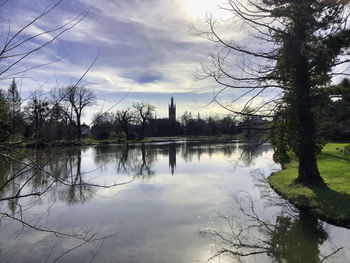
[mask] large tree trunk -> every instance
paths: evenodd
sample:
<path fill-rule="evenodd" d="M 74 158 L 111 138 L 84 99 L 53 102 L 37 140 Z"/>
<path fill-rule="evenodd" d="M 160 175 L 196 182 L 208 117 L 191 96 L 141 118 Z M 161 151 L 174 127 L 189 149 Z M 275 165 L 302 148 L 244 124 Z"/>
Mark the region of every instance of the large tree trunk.
<path fill-rule="evenodd" d="M 77 122 L 77 140 L 80 141 L 81 139 L 81 126 L 80 119 L 78 119 Z"/>
<path fill-rule="evenodd" d="M 142 123 L 142 138 L 140 139 L 144 139 L 145 135 L 146 123 L 144 120 Z"/>
<path fill-rule="evenodd" d="M 295 182 L 305 185 L 310 185 L 322 181 L 317 165 L 316 150 L 317 152 L 315 119 L 313 111 L 313 100 L 311 93 L 310 75 L 308 61 L 307 57 L 304 55 L 305 29 L 301 19 L 297 25 L 296 23 L 296 39 L 294 40 L 295 70 L 295 80 L 296 98 L 295 103 L 296 121 L 297 155 L 299 159 L 299 163 L 298 176 Z"/>
<path fill-rule="evenodd" d="M 322 181 L 317 165 L 316 148 L 317 150 L 316 137 L 316 130 L 315 126 L 314 115 L 311 109 L 311 99 L 308 93 L 304 99 L 300 99 L 301 101 L 298 108 L 298 149 L 299 164 L 298 175 L 296 182 L 305 185 L 311 185 Z"/>
<path fill-rule="evenodd" d="M 298 143 L 297 141 L 298 148 L 299 166 L 298 173 L 298 177 L 295 182 L 305 185 L 309 185 L 317 183 L 322 181 L 317 165 L 317 158 L 316 129 L 315 125 L 314 114 L 312 111 L 312 99 L 310 95 L 310 87 L 304 86 L 302 84 L 300 91 L 298 91 L 297 114 L 297 123 Z"/>
<path fill-rule="evenodd" d="M 299 162 L 298 177 L 295 182 L 305 185 L 310 185 L 318 182 L 322 182 L 319 171 L 317 165 L 317 159 L 316 155 L 317 153 L 315 118 L 312 109 L 312 98 L 310 95 L 310 87 L 307 74 L 301 73 L 300 75 L 304 80 L 303 82 L 298 84 L 297 95 L 297 139 L 298 154 Z M 296 72 L 299 72 L 298 68 Z"/>
<path fill-rule="evenodd" d="M 131 138 L 130 137 L 128 127 L 128 123 L 126 123 L 128 122 L 124 123 L 124 130 L 126 137 L 127 140 Z"/>

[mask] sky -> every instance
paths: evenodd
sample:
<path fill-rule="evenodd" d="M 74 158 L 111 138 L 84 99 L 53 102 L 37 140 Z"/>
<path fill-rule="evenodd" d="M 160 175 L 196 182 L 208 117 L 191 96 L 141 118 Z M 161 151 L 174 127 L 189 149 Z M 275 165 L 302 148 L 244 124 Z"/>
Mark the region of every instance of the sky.
<path fill-rule="evenodd" d="M 155 105 L 157 117 L 167 117 L 169 100 L 173 95 L 177 108 L 177 118 L 187 111 L 191 111 L 193 116 L 225 115 L 230 113 L 212 101 L 213 97 L 222 87 L 217 85 L 212 78 L 200 79 L 196 77 L 201 70 L 201 66 L 209 61 L 209 54 L 215 50 L 213 43 L 198 35 L 196 30 L 207 30 L 207 25 L 204 21 L 207 15 L 211 15 L 220 25 L 219 32 L 229 39 L 232 37 L 244 45 L 246 30 L 243 24 L 228 22 L 232 15 L 217 6 L 225 7 L 225 0 L 98 0 L 64 0 L 49 13 L 37 20 L 17 36 L 15 43 L 49 30 L 51 31 L 22 44 L 11 54 L 17 54 L 37 47 L 49 41 L 49 44 L 28 56 L 4 74 L 1 73 L 0 88 L 7 89 L 14 75 L 24 101 L 31 92 L 39 87 L 48 93 L 55 87 L 64 87 L 76 83 L 96 58 L 96 61 L 85 77 L 79 84 L 91 89 L 96 95 L 96 105 L 84 110 L 83 122 L 91 123 L 94 114 L 108 110 L 115 111 L 129 107 L 138 102 L 147 102 Z M 12 35 L 55 4 L 58 0 L 8 0 L 0 9 L 0 27 L 1 31 L 0 40 L 2 47 L 9 30 Z M 56 38 L 55 35 L 61 30 L 53 31 L 51 30 L 81 18 L 81 14 L 85 14 L 80 22 Z M 232 101 L 236 94 L 220 94 L 227 101 Z M 237 70 L 235 63 L 239 63 L 240 58 L 233 57 L 232 71 Z M 242 101 L 232 105 L 238 108 L 244 105 Z M 6 65 L 3 58 L 1 67 Z M 8 62 L 15 58 L 8 58 Z M 25 70 L 31 68 L 30 72 Z"/>
<path fill-rule="evenodd" d="M 80 23 L 60 36 L 46 47 L 32 54 L 9 73 L 16 73 L 36 65 L 52 63 L 21 74 L 16 74 L 22 97 L 26 98 L 30 92 L 39 87 L 47 91 L 57 86 L 66 86 L 76 82 L 97 56 L 96 62 L 81 83 L 95 92 L 97 99 L 97 105 L 87 110 L 84 119 L 90 121 L 93 113 L 105 110 L 123 98 L 122 102 L 115 106 L 112 111 L 118 110 L 130 106 L 134 103 L 143 101 L 155 104 L 158 117 L 166 117 L 171 96 L 173 96 L 177 107 L 177 117 L 185 111 L 190 111 L 196 116 L 198 111 L 202 116 L 213 114 L 225 114 L 224 110 L 214 104 L 207 106 L 213 97 L 214 82 L 207 80 L 198 80 L 195 75 L 201 64 L 207 60 L 212 44 L 205 39 L 195 36 L 192 26 L 204 26 L 201 22 L 209 12 L 216 14 L 216 8 L 220 1 L 212 0 L 98 0 L 66 0 L 24 32 L 23 36 L 29 36 L 63 24 L 88 9 L 88 13 Z M 45 0 L 9 0 L 0 10 L 1 18 L 2 40 L 9 26 L 13 32 L 23 26 L 45 10 L 48 6 L 52 6 L 53 1 Z M 54 33 L 42 35 L 37 41 L 31 41 L 23 48 L 29 48 L 52 38 Z M 8 74 L 9 78 L 1 82 L 1 87 L 7 89 L 12 75 Z"/>
<path fill-rule="evenodd" d="M 17 36 L 14 43 L 21 44 L 9 54 L 16 54 L 34 49 L 44 43 L 51 43 L 26 57 L 4 74 L 0 74 L 0 88 L 7 89 L 15 75 L 24 102 L 32 91 L 40 87 L 47 93 L 55 87 L 64 87 L 76 83 L 96 58 L 95 63 L 80 83 L 94 92 L 97 99 L 96 105 L 85 110 L 83 121 L 90 123 L 94 113 L 108 110 L 113 111 L 127 108 L 138 102 L 147 102 L 155 105 L 157 117 L 168 117 L 168 104 L 172 95 L 177 106 L 177 117 L 190 110 L 194 116 L 225 115 L 227 111 L 215 103 L 210 103 L 214 95 L 223 88 L 217 85 L 212 79 L 198 79 L 195 74 L 200 71 L 202 65 L 208 63 L 211 52 L 215 51 L 213 43 L 197 35 L 193 27 L 200 31 L 206 30 L 207 26 L 204 22 L 206 15 L 211 15 L 216 21 L 218 32 L 227 39 L 235 39 L 241 45 L 257 50 L 266 49 L 266 44 L 253 43 L 248 36 L 250 28 L 243 23 L 237 22 L 233 23 L 232 14 L 217 7 L 226 7 L 227 1 L 222 0 L 64 0 L 49 13 L 37 20 Z M 60 0 L 0 0 L 0 16 L 0 45 L 3 46 L 9 31 L 11 36 Z M 230 73 L 239 75 L 248 60 L 242 56 L 233 55 L 229 64 Z M 49 32 L 24 43 L 22 41 L 43 32 L 54 29 L 81 18 L 81 14 L 86 14 L 80 22 L 54 39 L 55 35 L 61 30 Z M 262 103 L 264 99 L 279 96 L 279 91 L 266 90 L 264 94 L 259 94 L 256 101 Z M 231 103 L 238 93 L 225 91 L 220 98 Z M 229 105 L 240 109 L 253 94 L 248 95 L 241 100 Z M 0 69 L 6 68 L 6 64 L 18 56 L 0 60 Z M 258 64 L 255 57 L 250 63 L 254 68 Z"/>
<path fill-rule="evenodd" d="M 169 100 L 173 95 L 177 108 L 177 118 L 185 111 L 191 111 L 195 117 L 199 112 L 203 116 L 228 113 L 218 105 L 210 103 L 219 87 L 211 79 L 199 80 L 196 75 L 202 63 L 206 63 L 213 46 L 211 42 L 195 34 L 193 28 L 203 28 L 206 14 L 211 14 L 218 19 L 226 19 L 228 15 L 216 7 L 222 4 L 220 0 L 71 0 L 65 0 L 49 13 L 37 21 L 21 34 L 24 38 L 59 26 L 66 23 L 86 10 L 87 14 L 82 21 L 46 46 L 27 57 L 7 73 L 7 79 L 1 81 L 0 87 L 6 90 L 15 74 L 23 99 L 40 86 L 46 92 L 57 86 L 63 87 L 76 82 L 97 56 L 97 59 L 93 66 L 80 84 L 94 91 L 97 98 L 97 105 L 86 110 L 82 120 L 90 122 L 94 113 L 106 110 L 117 103 L 110 111 L 124 109 L 136 102 L 148 102 L 155 105 L 157 117 L 167 117 Z M 36 17 L 55 2 L 51 0 L 9 0 L 0 9 L 2 42 L 9 28 L 14 32 Z M 55 31 L 41 36 L 34 41 L 27 42 L 22 48 L 29 49 L 53 39 Z M 239 29 L 230 32 L 239 37 Z M 21 73 L 22 69 L 37 67 L 31 70 Z"/>

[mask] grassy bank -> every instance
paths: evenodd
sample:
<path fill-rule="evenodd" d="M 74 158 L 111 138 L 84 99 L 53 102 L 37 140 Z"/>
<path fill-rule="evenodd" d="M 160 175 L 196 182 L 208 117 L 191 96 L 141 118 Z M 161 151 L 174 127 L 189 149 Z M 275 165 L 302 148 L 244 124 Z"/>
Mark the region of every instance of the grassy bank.
<path fill-rule="evenodd" d="M 269 177 L 270 184 L 273 189 L 299 208 L 308 208 L 313 213 L 322 219 L 333 224 L 350 228 L 350 157 L 344 155 L 344 146 L 349 144 L 341 143 L 328 143 L 318 158 L 318 165 L 320 172 L 325 184 L 321 184 L 310 187 L 306 187 L 299 185 L 293 184 L 293 180 L 297 177 L 297 162 L 290 163 L 287 169 L 277 172 Z"/>

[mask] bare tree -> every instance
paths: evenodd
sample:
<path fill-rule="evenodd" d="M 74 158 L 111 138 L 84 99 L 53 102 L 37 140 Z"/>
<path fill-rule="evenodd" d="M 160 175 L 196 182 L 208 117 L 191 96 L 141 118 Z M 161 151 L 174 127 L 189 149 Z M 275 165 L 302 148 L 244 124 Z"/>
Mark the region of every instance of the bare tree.
<path fill-rule="evenodd" d="M 38 15 L 34 17 L 26 24 L 15 31 L 11 31 L 11 25 L 9 21 L 8 32 L 1 34 L 2 45 L 0 49 L 0 59 L 1 63 L 0 72 L 0 80 L 10 79 L 18 75 L 48 64 L 40 64 L 30 67 L 21 67 L 27 58 L 38 51 L 44 48 L 53 42 L 66 32 L 74 27 L 82 21 L 87 14 L 89 10 L 85 9 L 72 19 L 60 25 L 55 25 L 46 30 L 33 35 L 26 35 L 27 30 L 35 26 L 44 18 L 51 14 L 64 0 L 59 0 L 48 6 Z M 7 0 L 0 2 L 0 8 L 6 8 Z M 33 41 L 37 41 L 38 45 L 32 45 Z M 51 40 L 42 37 L 47 35 Z"/>
<path fill-rule="evenodd" d="M 133 106 L 136 112 L 137 120 L 140 124 L 141 122 L 142 130 L 142 138 L 144 138 L 145 134 L 146 127 L 152 118 L 155 108 L 155 106 L 149 103 L 141 102 L 139 103 L 135 103 Z"/>
<path fill-rule="evenodd" d="M 129 128 L 130 124 L 135 121 L 135 113 L 129 108 L 125 110 L 120 110 L 115 113 L 115 118 L 118 123 L 120 126 L 123 132 L 125 132 L 126 138 L 129 139 L 130 139 Z"/>
<path fill-rule="evenodd" d="M 76 137 L 80 142 L 81 136 L 81 118 L 83 110 L 87 107 L 95 104 L 95 97 L 94 93 L 90 90 L 82 86 L 71 85 L 64 88 L 60 88 L 53 91 L 54 105 L 59 108 L 66 118 L 69 120 L 70 124 L 76 128 Z"/>
<path fill-rule="evenodd" d="M 185 111 L 181 117 L 181 122 L 184 128 L 184 132 L 186 136 L 187 134 L 187 130 L 188 126 L 192 119 L 192 113 L 190 112 Z"/>

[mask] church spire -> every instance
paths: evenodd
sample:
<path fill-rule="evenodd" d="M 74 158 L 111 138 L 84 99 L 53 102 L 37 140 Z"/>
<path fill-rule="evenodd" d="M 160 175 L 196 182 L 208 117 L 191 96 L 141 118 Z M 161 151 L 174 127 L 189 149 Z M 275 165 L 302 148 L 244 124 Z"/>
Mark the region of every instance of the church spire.
<path fill-rule="evenodd" d="M 172 95 L 171 100 L 169 107 L 169 119 L 171 122 L 175 122 L 176 120 L 176 105 L 174 104 L 174 100 Z"/>

